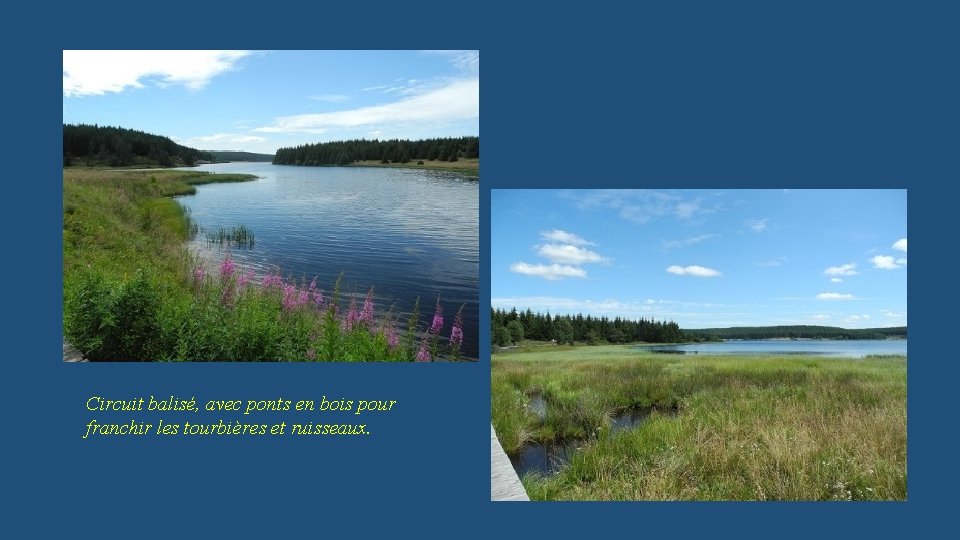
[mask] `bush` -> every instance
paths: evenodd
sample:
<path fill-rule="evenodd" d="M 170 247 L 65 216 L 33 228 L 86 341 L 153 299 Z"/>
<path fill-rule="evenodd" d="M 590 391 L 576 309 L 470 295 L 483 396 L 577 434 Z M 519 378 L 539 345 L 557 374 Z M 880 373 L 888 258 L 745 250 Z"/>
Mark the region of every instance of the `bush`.
<path fill-rule="evenodd" d="M 156 285 L 149 279 L 145 272 L 138 270 L 133 279 L 125 283 L 111 284 L 97 272 L 83 273 L 75 283 L 68 286 L 68 293 L 64 303 L 65 335 L 75 347 L 81 351 L 86 358 L 92 361 L 153 361 L 160 338 L 160 327 L 158 316 L 160 305 L 160 295 Z"/>
<path fill-rule="evenodd" d="M 501 347 L 511 345 L 511 335 L 509 330 L 505 327 L 501 325 L 496 325 L 493 327 L 492 338 L 493 344 Z"/>

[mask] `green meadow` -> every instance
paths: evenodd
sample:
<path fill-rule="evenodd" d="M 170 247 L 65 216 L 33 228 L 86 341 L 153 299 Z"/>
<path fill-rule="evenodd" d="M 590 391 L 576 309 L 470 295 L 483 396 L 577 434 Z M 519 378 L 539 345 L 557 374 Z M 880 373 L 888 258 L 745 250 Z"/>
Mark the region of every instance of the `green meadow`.
<path fill-rule="evenodd" d="M 906 500 L 907 490 L 906 455 L 906 358 L 901 356 L 849 359 L 802 356 L 674 356 L 638 351 L 628 346 L 543 346 L 496 354 L 492 360 L 492 422 L 507 454 L 516 454 L 528 442 L 575 441 L 578 449 L 556 475 L 529 473 L 521 478 L 532 500 Z M 646 421 L 631 429 L 612 431 L 611 417 L 632 408 L 652 411 Z M 533 397 L 544 400 L 545 413 L 529 406 Z"/>

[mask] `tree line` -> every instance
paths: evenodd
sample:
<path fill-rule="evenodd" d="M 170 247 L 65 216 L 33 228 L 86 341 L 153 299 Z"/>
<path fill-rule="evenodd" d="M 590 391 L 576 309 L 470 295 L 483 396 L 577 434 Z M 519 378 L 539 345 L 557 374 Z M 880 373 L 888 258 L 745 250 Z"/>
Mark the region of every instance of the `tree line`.
<path fill-rule="evenodd" d="M 509 311 L 498 309 L 491 309 L 492 330 L 491 335 L 492 345 L 505 346 L 518 343 L 524 339 L 544 341 L 555 340 L 559 343 L 573 343 L 578 342 L 592 344 L 612 343 L 617 344 L 638 342 L 659 343 L 676 343 L 693 340 L 675 322 L 659 321 L 641 318 L 634 320 L 618 317 L 611 319 L 607 317 L 596 317 L 589 315 L 556 315 L 535 313 L 529 309 L 520 313 L 514 308 Z"/>
<path fill-rule="evenodd" d="M 273 158 L 273 164 L 310 166 L 325 165 L 345 165 L 358 161 L 378 161 L 382 163 L 407 163 L 411 161 L 435 160 L 453 162 L 457 161 L 461 158 L 479 158 L 479 137 L 461 137 L 457 138 L 437 138 L 412 141 L 396 139 L 390 140 L 368 140 L 364 139 L 307 144 L 294 147 L 279 148 Z"/>
<path fill-rule="evenodd" d="M 201 161 L 214 161 L 209 153 L 180 145 L 165 137 L 125 128 L 82 124 L 77 125 L 63 124 L 63 154 L 64 166 L 81 164 L 92 165 L 105 165 L 113 167 L 132 165 L 157 165 L 163 167 L 184 166 L 192 166 Z"/>
<path fill-rule="evenodd" d="M 787 326 L 749 327 L 695 329 L 685 330 L 688 334 L 701 340 L 742 339 L 773 339 L 778 338 L 811 339 L 869 340 L 907 337 L 907 327 L 876 328 L 864 329 L 847 329 L 836 327 L 804 325 Z"/>

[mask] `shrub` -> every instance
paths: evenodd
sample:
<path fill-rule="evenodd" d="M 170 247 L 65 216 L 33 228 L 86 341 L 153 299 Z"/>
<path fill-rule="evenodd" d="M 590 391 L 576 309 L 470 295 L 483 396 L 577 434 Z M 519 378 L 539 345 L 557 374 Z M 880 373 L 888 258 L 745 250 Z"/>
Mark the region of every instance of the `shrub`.
<path fill-rule="evenodd" d="M 64 306 L 65 314 L 65 336 L 91 361 L 147 361 L 155 359 L 160 336 L 160 327 L 158 316 L 160 305 L 160 296 L 157 287 L 142 270 L 138 270 L 133 279 L 125 283 L 111 284 L 96 271 L 82 274 L 75 284 L 69 286 Z"/>

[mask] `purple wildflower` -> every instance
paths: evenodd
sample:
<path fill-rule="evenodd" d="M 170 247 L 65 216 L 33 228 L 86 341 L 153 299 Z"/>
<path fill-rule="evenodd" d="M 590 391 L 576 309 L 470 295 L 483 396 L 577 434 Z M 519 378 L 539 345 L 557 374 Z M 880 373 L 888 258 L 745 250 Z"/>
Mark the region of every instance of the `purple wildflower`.
<path fill-rule="evenodd" d="M 461 347 L 463 340 L 463 336 L 462 327 L 459 325 L 460 321 L 456 321 L 451 331 L 450 338 L 450 342 L 457 347 Z"/>
<path fill-rule="evenodd" d="M 283 280 L 278 272 L 274 274 L 268 274 L 264 276 L 262 284 L 264 288 L 269 288 L 274 287 L 279 288 L 283 288 L 284 285 Z"/>
<path fill-rule="evenodd" d="M 282 306 L 284 310 L 288 312 L 293 311 L 297 308 L 297 290 L 295 286 L 290 284 L 285 284 L 282 288 Z"/>
<path fill-rule="evenodd" d="M 372 326 L 374 319 L 373 290 L 371 286 L 364 301 L 363 308 L 357 320 L 369 326 Z"/>
<path fill-rule="evenodd" d="M 442 309 L 438 298 L 432 322 L 429 331 L 431 334 L 438 335 L 442 329 L 443 325 L 443 320 Z"/>
<path fill-rule="evenodd" d="M 316 278 L 314 278 L 309 285 L 308 290 L 314 304 L 317 309 L 322 309 L 323 304 L 324 300 L 323 294 L 321 289 L 317 288 L 316 283 Z"/>
<path fill-rule="evenodd" d="M 462 331 L 463 325 L 462 311 L 463 307 L 462 305 L 456 314 L 449 340 L 450 344 L 452 359 L 459 360 L 464 336 Z"/>
<path fill-rule="evenodd" d="M 397 347 L 399 343 L 399 338 L 393 326 L 391 325 L 384 328 L 383 333 L 387 342 L 389 348 L 393 349 Z"/>
<path fill-rule="evenodd" d="M 229 279 L 233 275 L 235 267 L 231 257 L 228 252 L 226 257 L 221 264 L 220 269 L 220 277 L 224 279 Z"/>
<path fill-rule="evenodd" d="M 204 281 L 205 275 L 205 269 L 201 266 L 200 266 L 195 269 L 194 274 L 195 281 L 200 282 Z"/>
<path fill-rule="evenodd" d="M 248 285 L 251 281 L 253 277 L 253 273 L 248 271 L 239 273 L 237 279 L 237 284 L 238 292 L 242 292 Z"/>
<path fill-rule="evenodd" d="M 352 299 L 349 308 L 348 312 L 341 326 L 343 330 L 347 332 L 351 331 L 355 323 L 359 321 L 359 314 L 356 309 L 356 303 L 355 299 Z"/>
<path fill-rule="evenodd" d="M 314 349 L 309 349 L 306 353 L 306 357 L 310 360 L 315 360 L 316 358 L 316 353 Z"/>
<path fill-rule="evenodd" d="M 424 336 L 420 343 L 419 349 L 416 356 L 416 362 L 427 362 L 431 361 L 431 357 L 426 336 Z"/>

